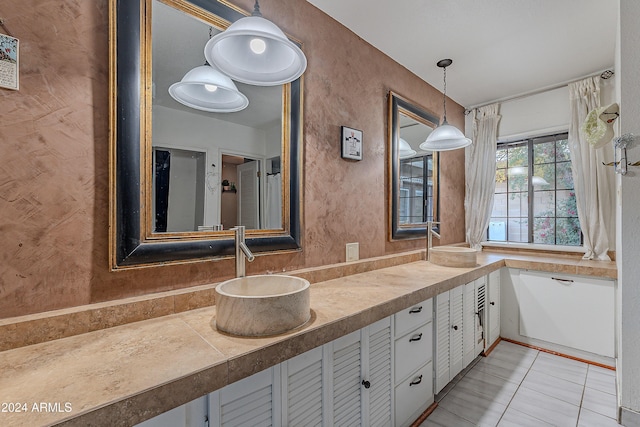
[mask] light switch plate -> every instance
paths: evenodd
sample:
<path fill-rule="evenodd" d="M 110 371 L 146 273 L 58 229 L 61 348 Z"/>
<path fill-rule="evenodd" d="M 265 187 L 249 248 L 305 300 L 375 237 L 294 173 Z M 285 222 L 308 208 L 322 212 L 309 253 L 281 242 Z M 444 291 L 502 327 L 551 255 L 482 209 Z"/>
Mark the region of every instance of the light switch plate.
<path fill-rule="evenodd" d="M 347 243 L 346 246 L 346 262 L 356 261 L 359 260 L 359 244 L 360 243 L 357 242 L 353 243 Z"/>

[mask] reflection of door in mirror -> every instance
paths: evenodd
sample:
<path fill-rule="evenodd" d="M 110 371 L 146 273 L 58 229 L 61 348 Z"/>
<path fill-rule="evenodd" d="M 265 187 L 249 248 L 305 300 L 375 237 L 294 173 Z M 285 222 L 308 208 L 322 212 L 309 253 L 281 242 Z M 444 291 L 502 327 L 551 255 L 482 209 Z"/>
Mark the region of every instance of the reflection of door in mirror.
<path fill-rule="evenodd" d="M 228 190 L 222 189 L 220 197 L 220 218 L 224 229 L 228 229 L 236 225 L 242 225 L 249 229 L 259 229 L 261 220 L 260 215 L 262 204 L 260 198 L 261 190 L 260 169 L 260 161 L 258 160 L 236 155 L 222 154 L 222 174 L 221 179 L 229 182 L 230 186 Z"/>
<path fill-rule="evenodd" d="M 205 190 L 204 192 L 206 152 L 179 149 L 154 147 L 153 154 L 154 172 L 152 206 L 155 221 L 154 232 L 173 232 L 196 231 L 204 222 Z"/>

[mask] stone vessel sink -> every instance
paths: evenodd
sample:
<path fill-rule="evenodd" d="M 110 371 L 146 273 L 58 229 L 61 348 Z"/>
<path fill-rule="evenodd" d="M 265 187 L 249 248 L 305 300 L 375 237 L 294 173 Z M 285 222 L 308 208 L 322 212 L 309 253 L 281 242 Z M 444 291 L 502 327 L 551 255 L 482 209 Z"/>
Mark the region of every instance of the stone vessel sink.
<path fill-rule="evenodd" d="M 252 337 L 274 335 L 286 332 L 296 328 L 308 322 L 310 318 L 310 297 L 309 290 L 310 284 L 307 280 L 296 277 L 283 275 L 258 275 L 232 279 L 216 285 L 216 326 L 218 330 L 235 335 Z"/>
<path fill-rule="evenodd" d="M 437 265 L 451 267 L 468 268 L 477 266 L 477 251 L 468 247 L 446 246 L 439 246 L 430 248 L 430 262 Z"/>

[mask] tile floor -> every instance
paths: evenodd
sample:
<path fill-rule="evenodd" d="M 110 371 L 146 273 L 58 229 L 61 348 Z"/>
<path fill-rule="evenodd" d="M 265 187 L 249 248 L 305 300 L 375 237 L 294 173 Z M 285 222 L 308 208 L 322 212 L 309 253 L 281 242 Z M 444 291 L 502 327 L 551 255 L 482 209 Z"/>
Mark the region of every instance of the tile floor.
<path fill-rule="evenodd" d="M 605 427 L 618 425 L 616 421 L 616 391 L 614 371 L 502 341 L 486 358 L 480 358 L 469 368 L 459 375 L 436 396 L 439 405 L 421 426 L 469 427 L 476 426 L 542 426 Z"/>

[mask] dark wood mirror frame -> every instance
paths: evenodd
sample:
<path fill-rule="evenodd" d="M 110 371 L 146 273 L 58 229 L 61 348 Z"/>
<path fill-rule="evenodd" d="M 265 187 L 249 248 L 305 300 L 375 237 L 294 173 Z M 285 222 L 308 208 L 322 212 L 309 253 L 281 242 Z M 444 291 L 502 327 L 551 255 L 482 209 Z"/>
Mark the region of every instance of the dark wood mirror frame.
<path fill-rule="evenodd" d="M 424 124 L 436 128 L 439 122 L 438 117 L 421 109 L 409 101 L 392 92 L 389 92 L 389 114 L 388 121 L 389 131 L 388 135 L 389 183 L 389 192 L 388 233 L 390 241 L 397 240 L 426 238 L 426 223 L 399 224 L 400 184 L 400 161 L 398 149 L 400 136 L 399 117 L 400 112 Z M 438 222 L 439 214 L 439 153 L 433 152 L 434 177 L 434 209 L 433 216 Z"/>
<path fill-rule="evenodd" d="M 186 236 L 149 239 L 145 232 L 145 156 L 147 139 L 142 131 L 149 128 L 145 111 L 148 97 L 144 90 L 150 90 L 150 70 L 144 66 L 146 28 L 144 23 L 149 0 L 110 0 L 110 163 L 110 263 L 112 269 L 159 264 L 193 261 L 234 255 L 233 232 L 213 234 L 196 233 Z M 288 85 L 287 91 L 290 105 L 283 120 L 287 122 L 288 142 L 285 146 L 286 160 L 289 164 L 288 174 L 289 182 L 285 189 L 289 199 L 284 200 L 285 207 L 284 229 L 279 231 L 272 230 L 248 232 L 247 244 L 255 254 L 270 252 L 293 251 L 301 249 L 302 166 L 302 80 L 298 79 Z M 226 22 L 233 22 L 246 15 L 220 1 L 202 0 L 190 0 L 193 6 L 211 14 Z"/>

